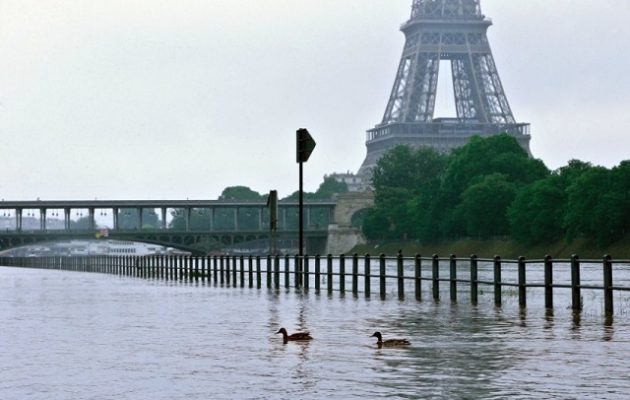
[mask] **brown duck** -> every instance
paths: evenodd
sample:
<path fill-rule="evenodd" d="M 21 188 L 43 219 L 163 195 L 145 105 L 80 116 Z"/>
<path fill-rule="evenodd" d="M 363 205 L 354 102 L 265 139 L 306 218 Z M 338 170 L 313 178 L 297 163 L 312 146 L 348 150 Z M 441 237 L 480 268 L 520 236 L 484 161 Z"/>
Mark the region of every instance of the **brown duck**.
<path fill-rule="evenodd" d="M 407 339 L 390 339 L 383 341 L 381 333 L 377 331 L 372 335 L 370 336 L 372 337 L 376 337 L 377 339 L 377 344 L 379 348 L 382 347 L 398 347 L 407 346 L 411 344 Z"/>
<path fill-rule="evenodd" d="M 306 341 L 311 340 L 313 339 L 310 334 L 309 332 L 299 332 L 288 335 L 288 334 L 285 328 L 280 328 L 276 334 L 277 334 L 281 333 L 283 336 L 283 340 L 285 343 L 289 341 Z"/>

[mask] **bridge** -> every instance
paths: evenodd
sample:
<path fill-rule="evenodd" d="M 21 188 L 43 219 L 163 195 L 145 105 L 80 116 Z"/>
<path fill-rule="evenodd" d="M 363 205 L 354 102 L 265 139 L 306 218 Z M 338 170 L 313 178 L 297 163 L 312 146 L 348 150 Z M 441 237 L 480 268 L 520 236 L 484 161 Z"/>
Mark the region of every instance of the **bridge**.
<path fill-rule="evenodd" d="M 203 244 L 211 242 L 223 248 L 233 248 L 245 243 L 266 241 L 270 239 L 269 212 L 264 201 L 180 200 L 124 200 L 48 201 L 37 200 L 33 201 L 0 201 L 0 220 L 4 223 L 0 233 L 0 250 L 45 242 L 75 239 L 105 239 L 132 241 L 156 244 L 188 251 L 198 254 L 204 253 Z M 372 194 L 341 194 L 337 199 L 326 201 L 309 201 L 304 204 L 304 229 L 307 253 L 324 252 L 327 247 L 329 231 L 334 228 L 338 239 L 338 225 L 345 227 L 344 232 L 352 237 L 343 238 L 347 248 L 361 238 L 360 232 L 349 227 L 353 215 L 372 204 Z M 278 205 L 278 228 L 275 238 L 285 242 L 298 237 L 298 203 L 294 201 L 281 201 Z"/>

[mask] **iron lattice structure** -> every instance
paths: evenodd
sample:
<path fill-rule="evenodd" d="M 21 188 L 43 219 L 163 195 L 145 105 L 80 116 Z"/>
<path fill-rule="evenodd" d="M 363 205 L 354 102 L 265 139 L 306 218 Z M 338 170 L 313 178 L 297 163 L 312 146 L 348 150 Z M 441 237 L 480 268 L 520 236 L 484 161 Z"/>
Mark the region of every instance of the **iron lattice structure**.
<path fill-rule="evenodd" d="M 529 124 L 517 123 L 512 112 L 499 77 L 487 36 L 487 30 L 493 23 L 482 14 L 480 0 L 413 0 L 411 19 L 400 28 L 407 38 L 392 91 L 381 123 L 367 132 L 367 156 L 359 172 L 359 176 L 367 176 L 380 157 L 387 149 L 400 144 L 432 147 L 444 153 L 463 145 L 474 135 L 487 136 L 504 132 L 514 136 L 529 154 Z M 456 118 L 434 118 L 434 112 L 440 64 L 442 60 L 450 60 L 456 109 Z"/>

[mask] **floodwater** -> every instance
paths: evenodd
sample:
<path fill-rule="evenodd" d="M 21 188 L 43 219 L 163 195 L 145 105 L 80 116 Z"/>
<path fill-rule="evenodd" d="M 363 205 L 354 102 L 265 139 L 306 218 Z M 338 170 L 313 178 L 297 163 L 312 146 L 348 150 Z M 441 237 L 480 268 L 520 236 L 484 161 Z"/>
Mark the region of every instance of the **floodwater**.
<path fill-rule="evenodd" d="M 358 296 L 286 290 L 234 288 L 211 284 L 152 280 L 90 273 L 0 267 L 0 400 L 45 399 L 351 399 L 355 398 L 426 399 L 626 399 L 630 390 L 630 321 L 628 296 L 616 294 L 614 323 L 607 325 L 599 313 L 600 303 L 580 319 L 574 317 L 563 298 L 558 299 L 555 315 L 547 315 L 539 305 L 541 295 L 528 298 L 528 312 L 519 312 L 515 296 L 506 294 L 502 310 L 494 307 L 489 289 L 481 293 L 478 307 L 464 300 L 456 304 L 449 302 L 447 291 L 438 304 L 430 299 L 430 287 L 426 285 L 421 303 L 410 297 L 401 302 L 393 295 L 385 301 Z M 312 342 L 283 344 L 280 335 L 274 334 L 281 326 L 290 331 L 308 329 L 315 338 Z M 371 334 L 378 329 L 386 338 L 405 337 L 413 344 L 407 348 L 377 348 Z"/>

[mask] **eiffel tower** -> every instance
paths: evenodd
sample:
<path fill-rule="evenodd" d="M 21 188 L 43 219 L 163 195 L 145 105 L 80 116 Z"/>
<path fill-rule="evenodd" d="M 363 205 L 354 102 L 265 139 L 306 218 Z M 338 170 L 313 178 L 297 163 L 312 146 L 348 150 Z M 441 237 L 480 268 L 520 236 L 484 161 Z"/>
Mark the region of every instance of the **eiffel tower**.
<path fill-rule="evenodd" d="M 367 132 L 367 155 L 357 175 L 366 183 L 369 179 L 371 170 L 386 151 L 396 145 L 427 146 L 442 152 L 449 152 L 453 149 L 465 145 L 473 135 L 485 136 L 506 133 L 516 138 L 520 145 L 529 153 L 529 123 L 516 123 L 501 83 L 487 37 L 487 30 L 493 23 L 482 14 L 480 0 L 413 0 L 411 18 L 400 28 L 407 38 L 392 91 L 382 122 Z M 434 118 L 434 112 L 440 64 L 440 60 L 450 60 L 457 118 Z"/>

